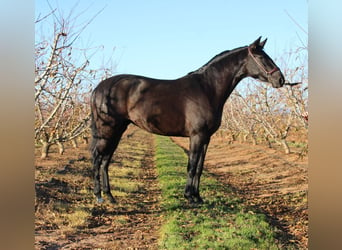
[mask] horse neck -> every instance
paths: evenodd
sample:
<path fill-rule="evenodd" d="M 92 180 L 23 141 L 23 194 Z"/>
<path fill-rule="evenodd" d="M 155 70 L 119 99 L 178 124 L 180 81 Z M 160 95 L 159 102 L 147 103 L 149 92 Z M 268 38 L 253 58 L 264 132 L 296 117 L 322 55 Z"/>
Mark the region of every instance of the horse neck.
<path fill-rule="evenodd" d="M 244 78 L 248 76 L 245 67 L 247 54 L 247 50 L 240 50 L 234 53 L 221 60 L 224 62 L 217 63 L 211 67 L 209 67 L 202 73 L 215 96 L 212 100 L 215 100 L 213 104 L 216 110 L 222 110 L 225 103 L 227 99 L 232 92 L 240 81 Z"/>

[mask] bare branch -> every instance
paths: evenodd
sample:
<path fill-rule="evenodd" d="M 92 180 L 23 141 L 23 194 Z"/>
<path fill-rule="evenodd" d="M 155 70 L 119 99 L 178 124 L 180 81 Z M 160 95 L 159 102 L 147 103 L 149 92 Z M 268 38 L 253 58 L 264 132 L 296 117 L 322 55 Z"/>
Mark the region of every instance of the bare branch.
<path fill-rule="evenodd" d="M 307 35 L 308 35 L 308 33 L 295 19 L 289 14 L 287 10 L 284 10 L 285 12 L 289 17 L 297 26 L 298 27 Z"/>
<path fill-rule="evenodd" d="M 54 13 L 57 9 L 56 7 L 54 10 L 53 10 L 49 13 L 41 18 L 40 19 L 38 15 L 38 19 L 34 22 L 36 23 L 40 22 L 47 18 Z"/>

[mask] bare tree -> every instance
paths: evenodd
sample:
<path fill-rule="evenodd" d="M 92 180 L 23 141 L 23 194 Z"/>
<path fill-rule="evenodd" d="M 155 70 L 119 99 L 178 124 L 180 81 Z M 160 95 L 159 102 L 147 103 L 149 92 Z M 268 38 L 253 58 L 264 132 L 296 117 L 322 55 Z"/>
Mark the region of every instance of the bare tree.
<path fill-rule="evenodd" d="M 64 151 L 63 143 L 67 141 L 73 140 L 86 132 L 89 126 L 90 112 L 88 103 L 91 90 L 95 83 L 113 72 L 112 64 L 109 64 L 110 67 L 90 68 L 91 53 L 93 54 L 101 49 L 101 47 L 89 48 L 77 48 L 76 44 L 82 32 L 93 18 L 82 25 L 77 23 L 77 18 L 73 18 L 72 11 L 66 19 L 62 15 L 58 16 L 55 14 L 56 10 L 52 10 L 49 14 L 37 19 L 36 24 L 37 34 L 52 21 L 53 25 L 48 27 L 53 31 L 49 34 L 41 34 L 35 44 L 35 136 L 36 144 L 42 144 L 42 158 L 47 157 L 51 145 L 56 144 L 59 146 L 59 151 L 62 155 Z"/>

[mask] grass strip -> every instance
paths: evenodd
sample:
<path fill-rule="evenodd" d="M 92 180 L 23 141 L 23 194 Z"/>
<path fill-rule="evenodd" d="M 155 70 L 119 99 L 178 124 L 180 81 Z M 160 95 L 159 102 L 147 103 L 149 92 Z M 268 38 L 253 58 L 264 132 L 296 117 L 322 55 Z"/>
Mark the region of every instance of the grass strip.
<path fill-rule="evenodd" d="M 240 199 L 237 198 L 230 189 L 217 181 L 208 172 L 204 171 L 201 180 L 201 194 L 205 201 L 203 205 L 196 207 L 190 206 L 183 197 L 183 193 L 186 180 L 186 174 L 187 156 L 181 148 L 171 141 L 169 137 L 156 136 L 155 139 L 156 150 L 155 159 L 158 174 L 158 178 L 162 192 L 162 200 L 161 204 L 164 214 L 164 221 L 161 231 L 161 235 L 159 245 L 160 249 L 279 249 L 275 237 L 275 233 L 272 227 L 268 224 L 264 215 L 253 212 L 244 207 Z"/>

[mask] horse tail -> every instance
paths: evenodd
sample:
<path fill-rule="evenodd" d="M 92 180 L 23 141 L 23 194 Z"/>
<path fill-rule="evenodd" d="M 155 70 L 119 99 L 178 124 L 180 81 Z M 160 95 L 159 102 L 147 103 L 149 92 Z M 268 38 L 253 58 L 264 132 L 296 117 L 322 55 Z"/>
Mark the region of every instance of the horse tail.
<path fill-rule="evenodd" d="M 98 139 L 98 133 L 94 116 L 94 112 L 96 112 L 94 93 L 94 91 L 91 96 L 90 102 L 91 108 L 91 124 L 90 124 L 92 139 L 91 137 L 91 141 L 89 149 L 92 155 L 93 160 L 95 160 L 97 156 L 97 151 L 96 147 Z"/>

